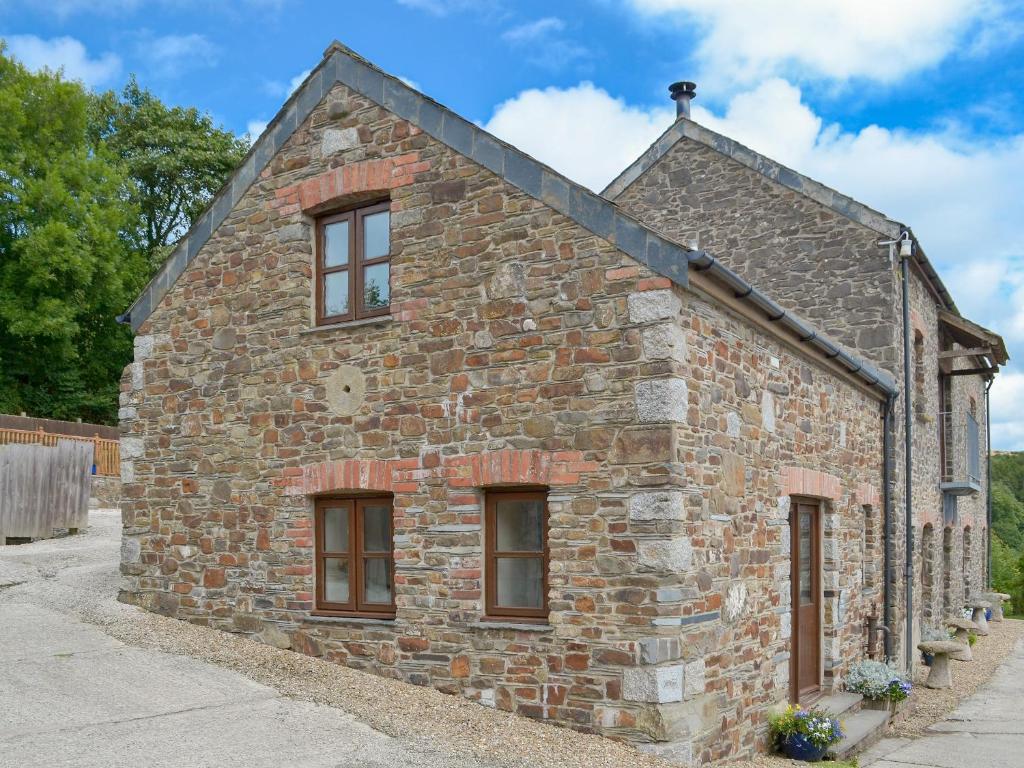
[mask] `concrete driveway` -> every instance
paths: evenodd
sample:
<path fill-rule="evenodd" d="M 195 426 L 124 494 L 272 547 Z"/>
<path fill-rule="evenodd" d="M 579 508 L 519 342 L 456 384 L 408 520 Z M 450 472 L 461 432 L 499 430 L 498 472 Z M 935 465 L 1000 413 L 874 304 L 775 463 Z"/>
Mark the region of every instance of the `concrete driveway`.
<path fill-rule="evenodd" d="M 861 757 L 860 766 L 875 768 L 978 768 L 1024 766 L 1024 689 L 1024 642 L 1020 642 L 988 683 L 972 696 L 964 700 L 946 719 L 931 726 L 924 737 L 917 739 L 884 739 Z"/>
<path fill-rule="evenodd" d="M 483 768 L 491 763 L 458 759 L 380 733 L 342 710 L 288 698 L 238 673 L 187 657 L 127 646 L 77 616 L 94 613 L 98 623 L 117 620 L 118 611 L 135 610 L 115 603 L 119 515 L 94 514 L 89 534 L 19 546 L 0 547 L 0 766 L 23 768 L 66 766 L 246 766 L 250 768 L 289 766 L 316 768 L 332 766 L 451 766 Z"/>

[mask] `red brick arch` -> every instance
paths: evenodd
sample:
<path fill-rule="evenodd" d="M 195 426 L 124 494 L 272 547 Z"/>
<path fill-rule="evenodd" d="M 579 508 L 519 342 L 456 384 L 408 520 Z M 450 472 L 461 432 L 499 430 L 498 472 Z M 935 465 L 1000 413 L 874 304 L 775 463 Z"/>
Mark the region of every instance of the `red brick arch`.
<path fill-rule="evenodd" d="M 783 467 L 782 472 L 782 486 L 783 494 L 789 496 L 804 496 L 818 498 L 826 498 L 838 502 L 842 493 L 842 484 L 838 477 L 821 471 L 797 467 Z"/>
<path fill-rule="evenodd" d="M 345 490 L 367 490 L 400 493 L 416 492 L 424 479 L 444 477 L 451 488 L 467 488 L 506 485 L 536 485 L 559 486 L 579 484 L 581 474 L 599 469 L 598 462 L 586 461 L 580 451 L 554 451 L 506 449 L 480 454 L 438 458 L 433 452 L 422 458 L 382 460 L 372 459 L 348 459 L 286 469 L 278 483 L 290 495 L 315 495 Z"/>
<path fill-rule="evenodd" d="M 429 163 L 419 160 L 419 152 L 413 152 L 402 155 L 346 164 L 291 185 L 276 190 L 274 207 L 291 210 L 311 211 L 325 206 L 333 201 L 368 192 L 382 192 L 413 183 L 416 174 L 429 169 Z"/>

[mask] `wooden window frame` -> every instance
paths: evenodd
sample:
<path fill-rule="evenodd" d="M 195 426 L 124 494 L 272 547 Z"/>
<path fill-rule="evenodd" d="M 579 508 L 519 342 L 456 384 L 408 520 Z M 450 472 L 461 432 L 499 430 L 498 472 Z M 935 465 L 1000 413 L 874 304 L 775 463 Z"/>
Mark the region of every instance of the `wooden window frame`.
<path fill-rule="evenodd" d="M 363 205 L 319 217 L 316 222 L 315 265 L 315 287 L 316 325 L 325 325 L 386 315 L 390 313 L 390 231 L 388 254 L 367 260 L 362 259 L 365 243 L 363 221 L 367 216 L 390 210 L 390 200 Z M 364 304 L 364 268 L 384 263 L 389 264 L 389 304 L 375 309 L 367 309 Z M 344 221 L 349 222 L 348 262 L 330 267 L 325 266 L 325 230 L 328 225 Z M 348 272 L 348 312 L 334 315 L 325 314 L 324 282 L 328 274 Z"/>
<path fill-rule="evenodd" d="M 549 587 L 549 534 L 550 528 L 547 491 L 539 490 L 524 491 L 496 491 L 485 493 L 485 618 L 492 620 L 509 620 L 531 623 L 547 623 L 549 615 L 548 595 Z M 542 551 L 503 551 L 497 549 L 496 504 L 503 500 L 524 500 L 539 501 L 543 504 L 542 519 Z M 497 600 L 497 559 L 510 557 L 533 558 L 542 557 L 542 593 L 543 603 L 540 608 L 522 608 L 499 606 Z"/>
<path fill-rule="evenodd" d="M 394 524 L 393 499 L 389 497 L 341 497 L 322 497 L 315 502 L 315 606 L 314 615 L 377 618 L 393 618 L 396 612 L 395 595 Z M 388 537 L 392 544 L 391 548 L 385 552 L 363 552 L 363 509 L 367 506 L 377 506 L 386 505 L 391 511 L 388 520 Z M 370 603 L 363 599 L 363 559 L 386 559 L 390 561 L 389 580 L 391 599 L 390 604 Z M 332 602 L 325 599 L 325 563 L 327 558 L 344 557 L 349 561 L 349 601 L 345 603 Z M 346 507 L 348 513 L 349 551 L 329 551 L 324 549 L 325 539 L 324 515 L 326 508 Z"/>

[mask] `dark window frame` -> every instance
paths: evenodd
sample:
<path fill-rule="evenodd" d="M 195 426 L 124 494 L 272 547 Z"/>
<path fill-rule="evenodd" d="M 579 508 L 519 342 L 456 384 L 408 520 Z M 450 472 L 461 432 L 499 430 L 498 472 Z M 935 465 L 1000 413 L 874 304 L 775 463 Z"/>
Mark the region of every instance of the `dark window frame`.
<path fill-rule="evenodd" d="M 370 215 L 390 210 L 390 200 L 383 200 L 320 216 L 316 222 L 315 265 L 315 287 L 316 325 L 325 325 L 386 315 L 390 313 L 390 297 L 391 253 L 389 233 L 387 254 L 366 260 L 362 258 L 365 244 L 363 220 Z M 367 309 L 364 302 L 364 268 L 387 262 L 389 269 L 389 303 L 383 307 Z M 329 267 L 325 266 L 325 232 L 327 225 L 348 221 L 348 259 L 346 263 Z M 348 272 L 348 313 L 326 315 L 324 283 L 328 274 Z"/>
<path fill-rule="evenodd" d="M 549 545 L 550 519 L 546 490 L 521 490 L 511 491 L 500 490 L 487 492 L 485 496 L 485 543 L 484 550 L 485 572 L 485 618 L 492 620 L 508 620 L 531 623 L 547 623 L 549 615 L 549 576 L 550 550 Z M 497 549 L 496 505 L 500 500 L 538 500 L 543 504 L 542 551 L 506 551 Z M 542 555 L 542 606 L 538 608 L 529 608 L 500 606 L 497 601 L 497 559 L 510 557 L 535 558 Z"/>
<path fill-rule="evenodd" d="M 386 496 L 336 496 L 319 498 L 315 502 L 314 528 L 315 550 L 315 615 L 379 618 L 393 618 L 396 612 L 395 597 L 394 518 L 393 498 Z M 367 506 L 386 505 L 390 511 L 388 522 L 388 537 L 392 547 L 385 552 L 363 552 L 363 509 Z M 363 579 L 364 559 L 386 559 L 390 561 L 389 580 L 391 599 L 389 604 L 367 602 L 363 595 L 364 588 Z M 349 561 L 349 600 L 345 603 L 332 602 L 325 599 L 325 561 L 333 557 L 343 557 Z M 324 549 L 325 537 L 324 517 L 326 508 L 346 507 L 348 514 L 348 551 L 331 551 Z"/>

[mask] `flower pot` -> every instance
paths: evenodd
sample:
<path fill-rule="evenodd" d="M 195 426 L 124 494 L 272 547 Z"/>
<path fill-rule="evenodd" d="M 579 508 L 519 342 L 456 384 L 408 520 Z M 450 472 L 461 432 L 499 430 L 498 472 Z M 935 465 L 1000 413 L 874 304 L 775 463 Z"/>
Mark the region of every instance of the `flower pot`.
<path fill-rule="evenodd" d="M 825 755 L 828 748 L 824 746 L 820 747 L 813 744 L 802 734 L 797 733 L 789 736 L 783 741 L 781 745 L 783 753 L 788 757 L 792 759 L 809 762 L 816 762 L 821 760 Z"/>
<path fill-rule="evenodd" d="M 922 653 L 922 660 L 924 665 L 928 667 L 932 666 L 933 656 L 934 655 L 926 653 Z"/>
<path fill-rule="evenodd" d="M 992 619 L 992 609 L 990 608 L 985 610 L 986 620 L 987 621 L 991 621 Z"/>

